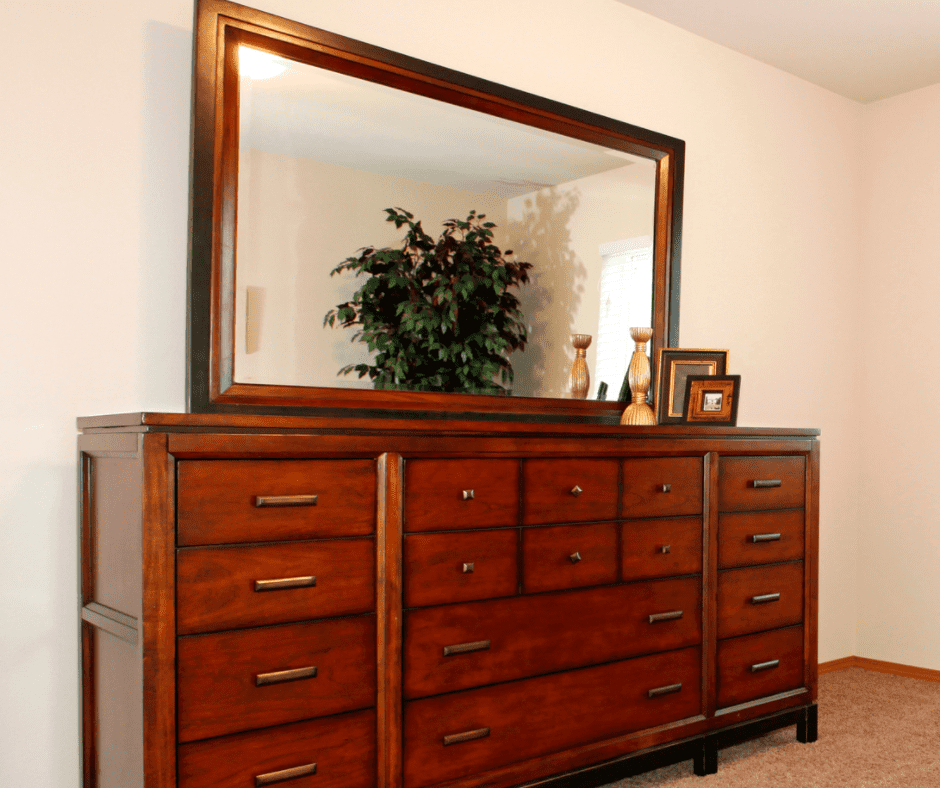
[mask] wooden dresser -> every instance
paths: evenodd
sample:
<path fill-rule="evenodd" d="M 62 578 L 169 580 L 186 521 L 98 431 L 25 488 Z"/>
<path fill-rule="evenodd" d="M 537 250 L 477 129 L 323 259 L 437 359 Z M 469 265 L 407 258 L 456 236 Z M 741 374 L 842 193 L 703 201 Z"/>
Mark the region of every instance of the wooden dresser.
<path fill-rule="evenodd" d="M 693 758 L 696 774 L 714 772 L 719 747 L 761 731 L 796 723 L 800 741 L 815 740 L 819 447 L 816 430 L 604 426 L 201 415 L 131 414 L 80 419 L 84 785 L 105 788 L 243 788 L 282 784 L 291 788 L 501 788 L 554 778 L 595 785 L 671 761 Z"/>

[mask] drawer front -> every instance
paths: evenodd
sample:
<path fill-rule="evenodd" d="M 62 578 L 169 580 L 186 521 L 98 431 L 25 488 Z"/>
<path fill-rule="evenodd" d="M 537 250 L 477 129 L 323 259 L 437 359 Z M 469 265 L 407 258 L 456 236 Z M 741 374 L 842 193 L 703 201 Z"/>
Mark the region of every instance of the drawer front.
<path fill-rule="evenodd" d="M 534 459 L 524 462 L 524 482 L 523 523 L 530 524 L 584 522 L 617 519 L 618 481 L 618 461 L 610 459 Z"/>
<path fill-rule="evenodd" d="M 281 726 L 268 730 L 236 735 L 183 745 L 178 748 L 179 788 L 219 788 L 223 786 L 241 786 L 251 788 L 260 785 L 284 784 L 294 788 L 372 788 L 376 783 L 375 714 L 372 710 Z"/>
<path fill-rule="evenodd" d="M 177 551 L 177 628 L 179 635 L 367 612 L 375 607 L 375 573 L 373 539 L 353 539 L 237 547 L 189 548 Z"/>
<path fill-rule="evenodd" d="M 803 457 L 722 457 L 719 462 L 719 507 L 721 511 L 750 511 L 793 508 L 803 508 L 805 498 L 805 462 Z"/>
<path fill-rule="evenodd" d="M 630 518 L 675 516 L 701 514 L 703 510 L 703 462 L 701 458 L 642 458 L 623 460 L 623 517 Z"/>
<path fill-rule="evenodd" d="M 404 620 L 404 697 L 415 698 L 511 680 L 698 644 L 701 639 L 701 581 L 697 578 L 678 579 L 585 590 L 407 611 Z"/>
<path fill-rule="evenodd" d="M 717 695 L 719 708 L 730 706 L 802 687 L 804 676 L 803 645 L 803 628 L 799 626 L 719 641 L 717 658 L 718 672 Z"/>
<path fill-rule="evenodd" d="M 730 513 L 722 514 L 719 519 L 719 568 L 754 565 L 802 559 L 804 552 L 804 511 L 800 509 L 778 511 Z"/>
<path fill-rule="evenodd" d="M 740 569 L 719 571 L 718 586 L 718 638 L 724 638 L 777 628 L 803 622 L 803 562 Z"/>
<path fill-rule="evenodd" d="M 622 524 L 622 576 L 625 581 L 701 573 L 703 564 L 703 530 L 701 517 L 686 517 L 672 519 L 627 521 Z"/>
<path fill-rule="evenodd" d="M 373 706 L 375 701 L 375 617 L 370 616 L 184 637 L 178 640 L 178 735 L 181 743 Z"/>
<path fill-rule="evenodd" d="M 404 722 L 404 787 L 417 788 L 483 772 L 512 763 L 691 717 L 701 712 L 701 649 L 692 648 L 651 656 L 405 703 Z M 676 691 L 665 693 L 664 689 L 679 686 Z"/>
<path fill-rule="evenodd" d="M 518 587 L 518 545 L 519 535 L 517 530 L 496 530 L 492 531 L 407 535 L 404 540 L 404 605 L 409 608 L 514 595 Z"/>
<path fill-rule="evenodd" d="M 518 460 L 484 459 L 455 459 L 451 460 L 409 460 L 405 467 L 404 530 L 408 532 L 507 526 L 516 525 L 518 520 L 519 464 Z"/>
<path fill-rule="evenodd" d="M 177 501 L 178 517 L 178 542 L 179 546 L 366 535 L 374 531 L 376 503 L 376 475 L 374 462 L 369 460 L 183 460 L 178 465 Z"/>
<path fill-rule="evenodd" d="M 605 584 L 617 582 L 617 523 L 607 523 L 595 525 L 532 528 L 523 530 L 523 588 L 528 593 Z"/>

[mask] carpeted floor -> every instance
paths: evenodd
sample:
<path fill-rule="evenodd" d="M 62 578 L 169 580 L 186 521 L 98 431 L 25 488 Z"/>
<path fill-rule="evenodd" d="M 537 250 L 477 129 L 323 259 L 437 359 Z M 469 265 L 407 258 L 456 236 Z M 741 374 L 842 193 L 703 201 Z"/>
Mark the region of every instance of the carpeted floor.
<path fill-rule="evenodd" d="M 679 785 L 712 788 L 880 788 L 891 785 L 912 788 L 940 788 L 940 684 L 852 668 L 819 676 L 819 740 L 813 744 L 800 744 L 795 737 L 795 727 L 784 728 L 765 736 L 719 752 L 718 774 L 700 777 L 693 775 L 691 760 L 611 784 L 608 788 L 632 788 Z"/>

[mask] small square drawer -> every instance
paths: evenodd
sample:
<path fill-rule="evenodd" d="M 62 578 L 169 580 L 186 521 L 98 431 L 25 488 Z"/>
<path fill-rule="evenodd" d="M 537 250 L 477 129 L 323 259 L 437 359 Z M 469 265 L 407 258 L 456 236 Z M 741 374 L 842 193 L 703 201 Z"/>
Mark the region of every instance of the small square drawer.
<path fill-rule="evenodd" d="M 719 568 L 764 564 L 801 559 L 804 553 L 804 509 L 774 511 L 730 513 L 719 515 Z"/>
<path fill-rule="evenodd" d="M 617 524 L 606 524 L 531 528 L 523 529 L 523 585 L 525 592 L 529 593 L 606 584 L 616 582 L 618 574 L 617 559 Z"/>
<path fill-rule="evenodd" d="M 722 457 L 719 461 L 719 510 L 724 511 L 750 511 L 793 508 L 803 508 L 805 500 L 805 462 L 803 456 L 789 457 Z"/>
<path fill-rule="evenodd" d="M 178 464 L 177 498 L 178 542 L 180 546 L 368 535 L 374 531 L 376 500 L 375 462 L 367 460 L 184 460 Z"/>
<path fill-rule="evenodd" d="M 720 641 L 718 645 L 717 662 L 718 668 L 717 701 L 719 707 L 730 706 L 802 687 L 804 683 L 804 661 L 803 626 L 797 626 Z"/>
<path fill-rule="evenodd" d="M 803 562 L 788 563 L 729 570 L 720 570 L 718 580 L 718 638 L 724 638 L 777 628 L 803 622 Z"/>
<path fill-rule="evenodd" d="M 404 540 L 404 606 L 415 607 L 514 595 L 518 586 L 518 529 L 449 533 L 407 535 Z"/>
<path fill-rule="evenodd" d="M 703 564 L 702 517 L 684 517 L 679 518 L 627 521 L 623 523 L 622 554 L 622 579 L 627 581 L 701 573 Z"/>
<path fill-rule="evenodd" d="M 519 465 L 518 460 L 490 459 L 408 460 L 405 467 L 404 498 L 404 531 L 410 532 L 467 529 L 518 525 Z"/>
<path fill-rule="evenodd" d="M 535 459 L 524 462 L 524 485 L 523 524 L 559 523 L 613 520 L 617 518 L 618 480 L 618 461 L 611 459 Z"/>
<path fill-rule="evenodd" d="M 630 518 L 677 516 L 700 514 L 703 510 L 703 462 L 701 458 L 640 458 L 623 460 L 623 516 Z"/>

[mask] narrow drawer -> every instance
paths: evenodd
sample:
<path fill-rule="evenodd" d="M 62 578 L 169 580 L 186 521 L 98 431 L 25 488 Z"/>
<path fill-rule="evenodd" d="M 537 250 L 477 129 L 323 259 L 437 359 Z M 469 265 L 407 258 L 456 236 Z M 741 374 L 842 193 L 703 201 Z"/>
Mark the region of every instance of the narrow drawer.
<path fill-rule="evenodd" d="M 376 782 L 375 711 L 370 710 L 282 726 L 183 745 L 178 748 L 179 788 L 219 788 L 223 786 L 242 786 L 250 788 L 261 785 L 285 784 L 293 788 L 371 788 Z"/>
<path fill-rule="evenodd" d="M 701 458 L 641 458 L 623 460 L 623 516 L 630 518 L 675 516 L 701 514 L 703 510 L 703 462 Z"/>
<path fill-rule="evenodd" d="M 627 521 L 622 524 L 622 578 L 626 581 L 691 574 L 701 574 L 703 564 L 702 517 L 685 517 L 672 519 Z"/>
<path fill-rule="evenodd" d="M 404 542 L 404 605 L 409 608 L 514 595 L 518 586 L 518 545 L 519 535 L 517 530 L 495 530 L 437 534 L 418 534 L 406 536 Z"/>
<path fill-rule="evenodd" d="M 376 500 L 375 463 L 367 460 L 185 460 L 179 463 L 177 484 L 178 542 L 179 546 L 366 535 L 374 531 Z"/>
<path fill-rule="evenodd" d="M 800 509 L 778 511 L 729 513 L 719 515 L 719 568 L 764 564 L 801 559 L 804 554 L 804 511 Z"/>
<path fill-rule="evenodd" d="M 805 496 L 805 464 L 803 456 L 790 457 L 722 457 L 719 462 L 719 507 L 721 511 L 750 511 L 793 508 L 803 508 Z"/>
<path fill-rule="evenodd" d="M 404 718 L 404 787 L 421 788 L 521 761 L 694 716 L 701 711 L 701 659 L 699 647 L 672 652 L 405 703 Z"/>
<path fill-rule="evenodd" d="M 409 460 L 405 466 L 404 531 L 409 532 L 508 526 L 516 525 L 518 520 L 519 464 L 518 460 L 486 459 L 454 459 L 450 460 Z"/>
<path fill-rule="evenodd" d="M 583 522 L 617 519 L 618 481 L 618 461 L 611 459 L 533 459 L 524 462 L 524 481 L 523 524 Z"/>
<path fill-rule="evenodd" d="M 719 642 L 717 659 L 718 669 L 717 697 L 719 707 L 730 706 L 802 687 L 804 683 L 803 628 L 798 626 L 730 639 Z"/>
<path fill-rule="evenodd" d="M 720 571 L 718 581 L 718 638 L 724 638 L 777 628 L 803 622 L 803 562 L 793 562 L 784 564 Z"/>
<path fill-rule="evenodd" d="M 523 585 L 525 592 L 530 593 L 561 589 L 582 587 L 616 582 L 618 573 L 617 560 L 617 523 L 591 525 L 530 528 L 523 530 Z"/>
<path fill-rule="evenodd" d="M 179 635 L 366 612 L 374 609 L 375 583 L 373 539 L 369 538 L 235 547 L 188 548 L 177 551 L 177 630 Z"/>
<path fill-rule="evenodd" d="M 373 706 L 375 701 L 375 617 L 369 616 L 183 637 L 178 639 L 178 736 L 181 743 Z"/>
<path fill-rule="evenodd" d="M 404 620 L 404 697 L 413 698 L 496 683 L 694 645 L 701 641 L 701 581 L 697 577 L 658 581 L 407 611 Z"/>

